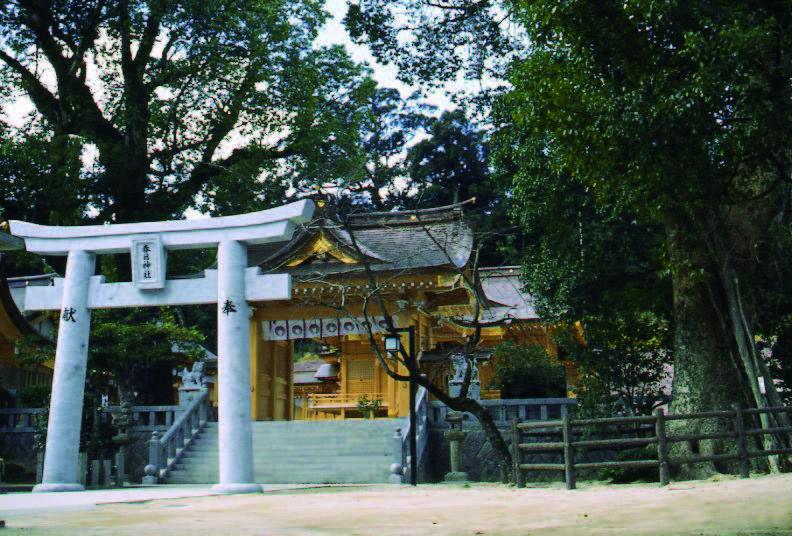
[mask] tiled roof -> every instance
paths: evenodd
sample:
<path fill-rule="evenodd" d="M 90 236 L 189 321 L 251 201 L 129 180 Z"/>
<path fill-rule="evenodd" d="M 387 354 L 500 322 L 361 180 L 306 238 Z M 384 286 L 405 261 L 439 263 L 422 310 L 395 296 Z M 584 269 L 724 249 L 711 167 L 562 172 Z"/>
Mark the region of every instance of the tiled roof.
<path fill-rule="evenodd" d="M 249 265 L 261 266 L 265 271 L 269 270 L 307 276 L 349 273 L 361 273 L 364 269 L 362 264 L 345 264 L 329 255 L 292 268 L 283 265 L 304 245 L 321 233 L 333 242 L 341 253 L 348 257 L 359 257 L 363 254 L 373 271 L 412 271 L 418 269 L 465 266 L 469 260 L 473 244 L 473 230 L 463 217 L 462 206 L 458 205 L 424 210 L 350 215 L 347 226 L 343 226 L 336 218 L 328 214 L 321 214 L 317 220 L 297 230 L 292 240 L 285 244 L 270 244 L 251 247 L 249 251 Z"/>
<path fill-rule="evenodd" d="M 481 284 L 486 296 L 494 305 L 487 308 L 482 316 L 482 322 L 488 322 L 500 319 L 509 318 L 517 320 L 534 320 L 539 318 L 533 305 L 531 296 L 522 290 L 522 285 L 519 279 L 519 267 L 503 267 L 501 268 L 481 268 L 479 272 Z"/>
<path fill-rule="evenodd" d="M 295 385 L 303 385 L 320 384 L 323 382 L 314 376 L 319 368 L 325 362 L 322 360 L 312 360 L 308 361 L 296 361 L 293 365 L 293 381 Z"/>

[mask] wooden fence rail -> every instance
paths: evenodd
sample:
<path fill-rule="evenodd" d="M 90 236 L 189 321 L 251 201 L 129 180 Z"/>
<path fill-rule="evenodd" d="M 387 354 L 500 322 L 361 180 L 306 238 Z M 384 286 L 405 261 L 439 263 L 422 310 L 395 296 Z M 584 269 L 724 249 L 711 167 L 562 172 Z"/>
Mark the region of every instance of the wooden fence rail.
<path fill-rule="evenodd" d="M 650 416 L 616 417 L 593 419 L 575 419 L 569 415 L 564 415 L 560 420 L 544 421 L 512 421 L 512 447 L 514 480 L 518 487 L 525 487 L 526 471 L 557 471 L 563 473 L 567 489 L 576 489 L 577 470 L 612 468 L 641 467 L 658 467 L 660 484 L 667 485 L 670 480 L 670 466 L 675 465 L 738 460 L 741 478 L 749 477 L 750 458 L 792 454 L 792 448 L 782 448 L 759 450 L 749 450 L 748 436 L 792 433 L 792 427 L 746 428 L 746 417 L 763 413 L 792 413 L 792 407 L 744 408 L 734 405 L 731 411 L 714 411 L 684 414 L 666 414 L 659 408 Z M 581 450 L 587 451 L 600 449 L 613 450 L 645 446 L 656 445 L 658 454 L 655 459 L 585 462 L 576 461 L 576 453 Z M 669 444 L 677 442 L 711 440 L 718 439 L 734 440 L 736 448 L 735 452 L 720 454 L 698 454 L 670 457 Z M 713 419 L 730 419 L 732 426 L 730 431 L 711 433 L 667 435 L 666 426 L 667 421 L 680 420 Z M 612 439 L 583 439 L 577 437 L 582 428 L 594 429 L 618 425 L 635 425 L 635 429 L 620 431 L 628 434 L 653 433 L 650 437 L 620 437 Z M 563 463 L 530 462 L 525 457 L 538 452 L 560 453 Z M 562 441 L 526 442 L 527 437 L 538 434 L 561 436 Z"/>

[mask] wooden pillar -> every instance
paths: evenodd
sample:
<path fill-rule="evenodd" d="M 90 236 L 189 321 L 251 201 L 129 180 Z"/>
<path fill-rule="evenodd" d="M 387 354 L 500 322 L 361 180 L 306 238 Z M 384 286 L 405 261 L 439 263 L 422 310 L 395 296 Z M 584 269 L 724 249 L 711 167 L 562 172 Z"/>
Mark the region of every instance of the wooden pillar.
<path fill-rule="evenodd" d="M 670 478 L 670 471 L 668 457 L 667 437 L 665 427 L 665 414 L 662 408 L 655 409 L 657 447 L 659 467 L 659 478 L 661 487 L 669 484 Z"/>
<path fill-rule="evenodd" d="M 287 415 L 289 420 L 295 420 L 294 409 L 294 341 L 290 341 L 288 349 L 288 364 L 287 369 L 288 391 L 288 399 L 287 403 L 288 407 Z"/>
<path fill-rule="evenodd" d="M 576 488 L 575 461 L 573 442 L 574 440 L 572 427 L 570 421 L 570 415 L 564 414 L 562 418 L 562 424 L 563 448 L 564 456 L 565 478 L 567 489 L 571 490 Z"/>

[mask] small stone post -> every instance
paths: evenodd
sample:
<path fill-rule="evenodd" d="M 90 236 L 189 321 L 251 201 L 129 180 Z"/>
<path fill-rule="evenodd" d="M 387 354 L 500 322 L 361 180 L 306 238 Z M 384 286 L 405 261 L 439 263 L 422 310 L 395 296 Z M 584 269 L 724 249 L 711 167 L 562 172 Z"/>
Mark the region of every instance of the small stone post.
<path fill-rule="evenodd" d="M 92 459 L 90 462 L 90 474 L 91 472 L 90 485 L 93 487 L 98 487 L 100 484 L 100 471 L 101 461 L 98 459 Z"/>
<path fill-rule="evenodd" d="M 159 433 L 155 430 L 152 434 L 151 438 L 148 443 L 149 451 L 149 462 L 144 469 L 145 475 L 143 478 L 142 483 L 152 485 L 158 483 L 159 470 L 164 466 L 163 461 L 160 459 L 162 450 Z"/>
<path fill-rule="evenodd" d="M 78 477 L 80 485 L 85 486 L 87 477 L 88 463 L 88 454 L 85 452 L 80 452 L 78 458 Z"/>
<path fill-rule="evenodd" d="M 38 484 L 42 482 L 43 471 L 44 463 L 44 452 L 37 452 L 36 457 L 36 483 Z"/>
<path fill-rule="evenodd" d="M 390 467 L 389 483 L 396 484 L 401 484 L 403 481 L 404 468 L 402 464 L 403 458 L 403 440 L 401 430 L 401 428 L 397 428 L 392 436 L 393 452 L 393 462 Z"/>
<path fill-rule="evenodd" d="M 445 475 L 445 481 L 464 481 L 468 480 L 468 474 L 461 470 L 462 444 L 465 434 L 462 428 L 462 422 L 464 418 L 464 414 L 460 412 L 449 412 L 445 419 L 452 426 L 446 435 L 449 442 L 451 471 Z"/>
<path fill-rule="evenodd" d="M 656 422 L 655 424 L 657 443 L 657 447 L 659 466 L 659 478 L 661 486 L 669 485 L 670 480 L 670 470 L 668 460 L 668 453 L 667 438 L 665 428 L 665 416 L 663 408 L 656 408 L 655 413 Z"/>
<path fill-rule="evenodd" d="M 103 470 L 103 474 L 102 481 L 105 486 L 109 486 L 112 485 L 112 460 L 102 459 Z"/>

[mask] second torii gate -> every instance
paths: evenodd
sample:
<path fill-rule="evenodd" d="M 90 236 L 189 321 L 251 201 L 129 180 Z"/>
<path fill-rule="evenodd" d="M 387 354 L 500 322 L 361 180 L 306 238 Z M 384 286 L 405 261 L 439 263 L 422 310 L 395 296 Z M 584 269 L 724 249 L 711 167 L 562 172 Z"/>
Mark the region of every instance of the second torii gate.
<path fill-rule="evenodd" d="M 18 221 L 10 222 L 12 234 L 24 239 L 27 251 L 40 254 L 67 256 L 66 275 L 49 287 L 29 287 L 26 292 L 25 310 L 60 310 L 60 318 L 42 483 L 33 488 L 35 492 L 83 490 L 78 474 L 78 456 L 89 338 L 91 309 L 128 307 L 217 303 L 218 316 L 219 434 L 219 483 L 212 489 L 226 493 L 260 492 L 262 488 L 254 482 L 252 440 L 249 345 L 249 301 L 291 299 L 291 278 L 285 274 L 261 275 L 259 268 L 247 268 L 247 245 L 289 240 L 296 226 L 310 220 L 315 206 L 309 199 L 272 209 L 240 215 L 205 219 L 73 227 L 42 226 Z M 217 270 L 206 270 L 203 278 L 166 280 L 167 250 L 218 248 Z M 132 261 L 132 283 L 105 283 L 103 276 L 95 276 L 95 255 L 130 252 Z"/>

